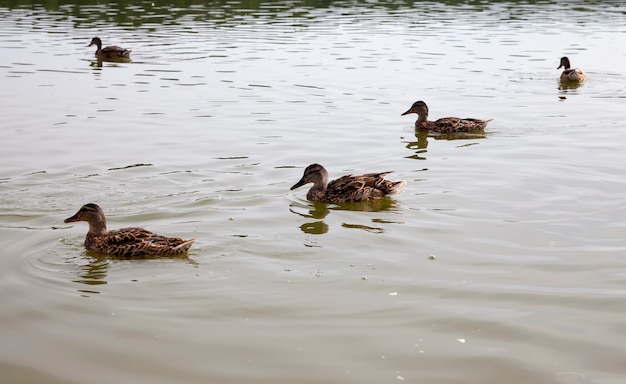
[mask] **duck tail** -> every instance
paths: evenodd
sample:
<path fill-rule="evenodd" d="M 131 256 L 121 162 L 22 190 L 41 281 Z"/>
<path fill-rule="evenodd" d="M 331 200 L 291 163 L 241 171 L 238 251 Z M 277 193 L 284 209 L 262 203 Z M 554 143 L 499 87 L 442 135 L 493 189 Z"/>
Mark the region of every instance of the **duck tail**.
<path fill-rule="evenodd" d="M 400 193 L 402 188 L 406 185 L 406 181 L 402 180 L 397 180 L 399 181 L 388 181 L 387 188 L 387 193 L 390 194 L 395 194 Z"/>
<path fill-rule="evenodd" d="M 196 240 L 197 239 L 189 239 L 191 240 L 187 240 L 180 244 L 173 248 L 178 253 L 183 253 L 189 250 L 189 249 Z"/>

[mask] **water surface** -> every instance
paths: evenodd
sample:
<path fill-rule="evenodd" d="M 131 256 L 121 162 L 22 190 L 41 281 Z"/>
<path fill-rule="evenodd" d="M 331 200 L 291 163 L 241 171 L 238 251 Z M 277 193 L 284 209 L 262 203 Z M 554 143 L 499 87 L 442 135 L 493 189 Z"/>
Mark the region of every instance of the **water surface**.
<path fill-rule="evenodd" d="M 626 378 L 624 353 L 626 230 L 623 135 L 626 115 L 624 86 L 626 19 L 624 6 L 613 2 L 311 2 L 248 3 L 216 2 L 44 3 L 0 1 L 0 100 L 3 112 L 0 177 L 1 323 L 0 375 L 11 383 L 172 383 L 391 383 L 622 383 Z M 161 234 L 199 239 L 186 257 L 127 260 L 94 255 L 83 248 L 86 223 L 62 224 L 87 201 L 103 206 L 110 228 L 140 225 Z M 349 173 L 394 170 L 390 177 L 408 181 L 404 193 L 382 201 L 341 207 L 305 201 L 306 188 L 289 191 L 308 164 L 323 163 L 333 178 Z M 414 116 L 400 116 L 416 99 L 428 102 L 432 119 L 448 116 L 493 118 L 484 134 L 457 136 L 426 135 L 413 131 Z M 97 35 L 107 44 L 133 49 L 131 63 L 96 62 L 89 40 Z M 557 64 L 564 54 L 590 78 L 580 87 L 559 85 Z"/>

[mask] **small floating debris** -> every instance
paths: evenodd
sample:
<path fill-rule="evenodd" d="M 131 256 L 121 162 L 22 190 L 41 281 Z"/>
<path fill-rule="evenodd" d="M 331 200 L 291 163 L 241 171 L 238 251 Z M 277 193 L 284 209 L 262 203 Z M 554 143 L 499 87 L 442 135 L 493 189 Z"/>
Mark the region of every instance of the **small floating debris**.
<path fill-rule="evenodd" d="M 110 171 L 115 170 L 120 170 L 137 167 L 153 166 L 153 164 L 147 163 L 139 163 L 137 164 L 133 164 L 121 167 L 116 167 L 107 169 Z"/>
<path fill-rule="evenodd" d="M 431 255 L 428 256 L 428 259 L 432 260 L 436 260 L 436 256 L 431 254 Z"/>
<path fill-rule="evenodd" d="M 463 338 L 460 338 L 456 340 L 461 343 L 465 343 L 466 341 L 467 340 Z"/>

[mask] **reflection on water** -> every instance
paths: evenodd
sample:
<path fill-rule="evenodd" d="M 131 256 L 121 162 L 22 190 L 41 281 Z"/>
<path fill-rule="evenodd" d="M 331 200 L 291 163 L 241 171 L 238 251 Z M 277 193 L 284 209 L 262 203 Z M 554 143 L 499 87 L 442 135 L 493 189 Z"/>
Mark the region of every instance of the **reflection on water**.
<path fill-rule="evenodd" d="M 299 215 L 306 218 L 321 219 L 325 218 L 330 212 L 329 204 L 315 201 L 309 201 L 308 204 L 303 204 L 299 202 L 292 202 L 290 205 L 290 211 L 295 214 Z M 301 210 L 305 210 L 307 212 L 298 212 Z"/>
<path fill-rule="evenodd" d="M 305 205 L 294 201 L 290 205 L 290 212 L 308 219 L 315 219 L 315 221 L 305 223 L 299 226 L 304 233 L 313 234 L 323 234 L 327 233 L 329 229 L 329 225 L 322 220 L 333 211 L 380 212 L 399 212 L 398 204 L 396 200 L 387 196 L 387 197 L 352 203 L 330 204 L 312 201 Z M 376 228 L 358 224 L 341 224 L 346 228 L 358 228 L 373 232 L 382 232 L 383 228 Z M 379 222 L 385 222 L 384 220 Z"/>
<path fill-rule="evenodd" d="M 422 155 L 428 152 L 427 151 L 429 133 L 428 131 L 420 130 L 415 130 L 415 135 L 416 141 L 410 141 L 406 143 L 406 148 L 411 150 L 416 153 L 414 155 L 406 156 L 406 158 L 410 158 L 418 160 L 426 160 L 426 157 Z"/>
<path fill-rule="evenodd" d="M 131 63 L 132 59 L 124 59 L 121 58 L 117 59 L 97 59 L 89 63 L 89 66 L 99 68 L 103 67 L 103 63 L 120 63 L 124 64 Z M 108 66 L 114 67 L 118 65 L 112 64 Z"/>
<path fill-rule="evenodd" d="M 304 233 L 313 234 L 324 234 L 328 232 L 329 228 L 329 227 L 325 222 L 321 221 L 315 221 L 317 222 L 312 222 L 301 224 L 300 228 Z"/>
<path fill-rule="evenodd" d="M 560 91 L 575 90 L 584 86 L 585 83 L 583 82 L 562 81 L 559 81 L 558 88 Z"/>
<path fill-rule="evenodd" d="M 128 257 L 104 255 L 92 251 L 86 250 L 83 256 L 79 257 L 71 256 L 66 258 L 66 263 L 75 265 L 76 269 L 76 279 L 71 281 L 80 284 L 92 287 L 88 289 L 82 288 L 76 290 L 83 294 L 99 294 L 102 293 L 94 288 L 97 286 L 109 284 L 107 276 L 111 268 L 115 267 L 116 262 L 122 264 L 143 261 L 157 261 L 161 260 L 165 262 L 183 262 L 192 266 L 197 267 L 198 263 L 186 254 L 166 257 L 155 256 Z"/>
<path fill-rule="evenodd" d="M 428 142 L 429 139 L 450 141 L 457 140 L 478 140 L 487 138 L 487 133 L 483 132 L 461 132 L 444 134 L 435 132 L 430 132 L 422 130 L 415 130 L 415 141 L 410 141 L 406 142 L 405 148 L 415 152 L 413 155 L 406 156 L 404 157 L 419 160 L 426 160 L 428 156 L 424 156 L 427 152 Z M 465 147 L 478 144 L 476 141 L 471 143 L 465 143 L 457 145 L 457 147 Z"/>
<path fill-rule="evenodd" d="M 386 211 L 390 212 L 399 210 L 397 201 L 393 197 L 386 196 L 381 198 L 358 202 L 346 203 L 338 204 L 331 209 L 344 210 L 367 212 L 382 212 Z"/>
<path fill-rule="evenodd" d="M 98 285 L 107 284 L 106 278 L 109 267 L 110 261 L 107 257 L 88 251 L 87 250 L 85 259 L 86 263 L 79 266 L 78 279 L 73 282 L 89 285 Z"/>

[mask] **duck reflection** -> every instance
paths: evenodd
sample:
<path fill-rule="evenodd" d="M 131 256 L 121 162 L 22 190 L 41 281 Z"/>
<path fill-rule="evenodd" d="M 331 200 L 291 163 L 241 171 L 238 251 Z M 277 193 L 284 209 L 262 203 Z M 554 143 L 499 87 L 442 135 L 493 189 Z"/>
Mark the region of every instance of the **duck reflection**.
<path fill-rule="evenodd" d="M 117 63 L 118 64 L 131 63 L 131 59 L 102 59 L 98 58 L 95 60 L 90 60 L 90 62 L 89 66 L 93 68 L 102 68 L 104 62 L 108 63 L 107 67 L 118 67 Z"/>
<path fill-rule="evenodd" d="M 565 91 L 563 92 L 559 92 L 562 93 L 566 93 L 571 90 L 575 90 L 584 86 L 585 84 L 584 82 L 566 81 L 559 81 L 558 84 L 558 90 L 561 91 Z"/>
<path fill-rule="evenodd" d="M 89 286 L 92 288 L 86 289 L 77 289 L 83 294 L 100 294 L 101 292 L 95 288 L 100 285 L 105 285 L 109 283 L 107 277 L 111 266 L 118 262 L 133 260 L 151 260 L 155 259 L 180 260 L 197 267 L 196 262 L 188 258 L 187 254 L 172 256 L 150 256 L 130 257 L 103 255 L 93 251 L 85 251 L 86 258 L 81 258 L 81 260 L 86 260 L 86 263 L 78 266 L 77 278 L 72 282 Z"/>
<path fill-rule="evenodd" d="M 406 148 L 415 151 L 415 155 L 406 156 L 406 158 L 412 158 L 418 160 L 426 160 L 426 157 L 422 156 L 427 152 L 428 140 L 428 131 L 420 130 L 416 130 L 415 135 L 416 141 L 409 141 L 406 146 Z"/>
<path fill-rule="evenodd" d="M 335 205 L 326 203 L 310 201 L 308 205 L 304 205 L 294 201 L 290 205 L 290 212 L 305 218 L 314 219 L 299 226 L 300 230 L 305 233 L 310 234 L 326 234 L 329 230 L 329 226 L 322 220 L 333 210 L 344 210 L 368 212 L 373 212 L 394 211 L 398 210 L 396 201 L 389 197 L 371 200 L 351 203 L 344 203 Z M 357 224 L 348 224 L 344 223 L 342 226 L 348 228 L 358 228 L 373 232 L 382 232 L 383 228 L 373 227 Z"/>
<path fill-rule="evenodd" d="M 314 219 L 318 221 L 307 222 L 301 225 L 300 228 L 303 232 L 311 234 L 322 234 L 327 233 L 329 228 L 327 224 L 322 221 L 330 212 L 328 208 L 328 204 L 324 203 L 311 201 L 309 205 L 304 205 L 293 201 L 290 205 L 290 211 L 293 213 L 308 219 Z M 302 210 L 306 210 L 306 212 L 299 212 Z"/>
<path fill-rule="evenodd" d="M 89 67 L 94 67 L 99 68 L 103 66 L 103 61 L 99 59 L 95 61 L 91 61 L 89 65 L 91 66 Z"/>
<path fill-rule="evenodd" d="M 346 210 L 368 212 L 373 212 L 392 211 L 397 210 L 397 202 L 389 197 L 384 197 L 382 198 L 359 202 L 350 203 L 346 203 L 334 206 L 332 209 L 337 210 Z"/>
<path fill-rule="evenodd" d="M 427 153 L 428 139 L 430 138 L 436 140 L 445 140 L 449 141 L 454 140 L 470 140 L 483 139 L 487 137 L 485 132 L 468 132 L 442 133 L 430 132 L 422 130 L 415 130 L 415 136 L 416 140 L 407 142 L 405 147 L 415 152 L 413 155 L 406 156 L 405 158 L 410 158 L 418 160 L 426 160 L 425 154 Z M 474 145 L 478 143 L 470 143 L 461 145 L 464 146 Z"/>
<path fill-rule="evenodd" d="M 324 234 L 328 232 L 329 228 L 329 227 L 325 222 L 321 221 L 317 221 L 315 222 L 305 223 L 300 226 L 301 231 L 308 234 Z"/>
<path fill-rule="evenodd" d="M 87 263 L 78 266 L 77 279 L 73 280 L 74 283 L 90 286 L 90 289 L 85 288 L 77 290 L 83 295 L 101 294 L 101 293 L 96 287 L 96 286 L 108 284 L 107 279 L 107 275 L 111 262 L 107 256 L 101 255 L 91 251 L 86 251 Z"/>
<path fill-rule="evenodd" d="M 91 251 L 87 251 L 85 255 L 89 258 L 87 264 L 79 266 L 78 279 L 72 282 L 93 286 L 102 285 L 107 284 L 106 278 L 110 263 L 109 258 Z M 93 293 L 100 293 L 96 291 L 90 291 Z"/>

